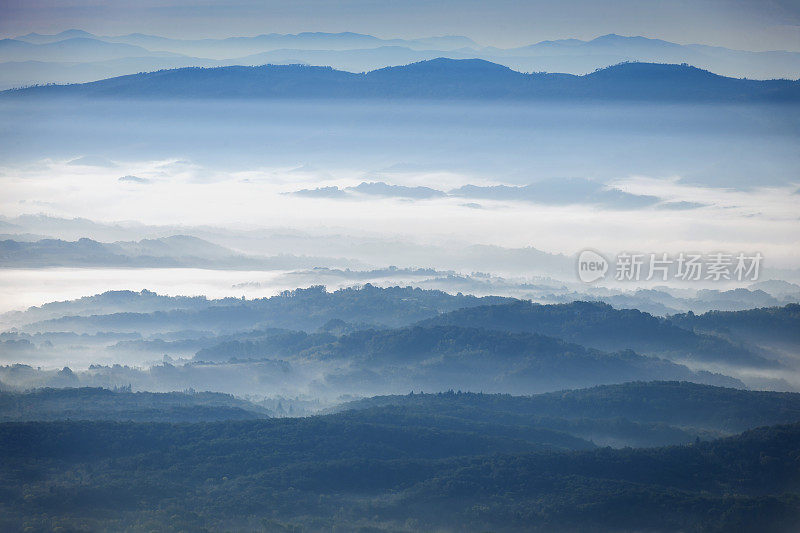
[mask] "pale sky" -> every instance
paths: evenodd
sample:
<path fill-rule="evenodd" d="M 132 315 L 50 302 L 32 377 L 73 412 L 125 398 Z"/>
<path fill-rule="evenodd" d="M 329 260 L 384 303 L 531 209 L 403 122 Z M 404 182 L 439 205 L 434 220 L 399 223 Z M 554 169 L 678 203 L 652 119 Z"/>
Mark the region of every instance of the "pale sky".
<path fill-rule="evenodd" d="M 534 1 L 504 0 L 407 0 L 402 2 L 385 0 L 295 0 L 291 1 L 225 0 L 221 1 L 147 0 L 0 0 L 0 37 L 12 37 L 30 32 L 53 33 L 74 28 L 107 35 L 141 32 L 181 38 L 219 37 L 309 31 L 368 33 L 382 37 L 417 37 L 448 34 L 466 35 L 481 44 L 505 47 L 529 44 L 543 40 L 573 37 L 587 39 L 610 33 L 658 38 L 680 43 L 700 43 L 752 50 L 782 49 L 800 51 L 800 2 L 793 0 L 624 0 L 601 2 L 596 0 Z"/>

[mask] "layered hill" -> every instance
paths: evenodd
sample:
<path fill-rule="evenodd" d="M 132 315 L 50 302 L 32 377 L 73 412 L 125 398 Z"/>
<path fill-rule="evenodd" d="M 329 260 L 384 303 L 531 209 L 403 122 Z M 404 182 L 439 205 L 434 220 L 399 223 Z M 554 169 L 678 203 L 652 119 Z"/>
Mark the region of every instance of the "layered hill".
<path fill-rule="evenodd" d="M 236 66 L 212 68 L 184 68 L 123 76 L 84 84 L 41 86 L 2 92 L 3 97 L 91 97 L 162 99 L 179 98 L 279 98 L 428 99 L 615 100 L 689 102 L 800 102 L 800 82 L 788 80 L 759 81 L 724 77 L 685 64 L 625 63 L 606 68 L 583 76 L 541 73 L 525 74 L 488 61 L 477 59 L 458 60 L 438 58 L 402 66 L 389 67 L 365 73 L 351 73 L 330 68 L 295 65 Z"/>
<path fill-rule="evenodd" d="M 326 378 L 328 385 L 375 393 L 381 390 L 441 390 L 449 388 L 511 392 L 519 394 L 637 380 L 672 379 L 741 387 L 741 382 L 725 376 L 703 372 L 693 372 L 684 366 L 660 359 L 642 356 L 631 351 L 603 352 L 542 335 L 496 331 L 451 326 L 417 327 L 389 330 L 364 330 L 333 338 L 329 335 L 285 335 L 271 336 L 259 341 L 231 342 L 199 351 L 196 357 L 199 361 L 261 360 L 266 359 L 309 360 L 337 367 Z"/>
<path fill-rule="evenodd" d="M 41 239 L 29 242 L 11 239 L 0 240 L 0 268 L 88 267 L 129 267 L 133 268 L 152 267 L 170 268 L 181 267 L 220 269 L 266 270 L 287 268 L 312 267 L 324 264 L 350 263 L 350 260 L 315 257 L 302 257 L 285 254 L 268 257 L 243 254 L 192 236 L 174 235 L 169 237 L 105 243 L 83 237 L 75 242 L 58 239 Z"/>
<path fill-rule="evenodd" d="M 156 393 L 147 392 L 115 391 L 97 388 L 74 388 L 54 389 L 37 389 L 26 393 L 0 392 L 0 422 L 32 420 L 108 420 L 146 422 L 205 422 L 225 420 L 247 420 L 268 417 L 268 410 L 226 394 L 207 392 L 202 393 L 186 392 Z"/>
<path fill-rule="evenodd" d="M 698 531 L 793 532 L 800 516 L 798 446 L 800 427 L 796 424 L 760 428 L 726 439 L 661 448 L 592 449 L 590 444 L 562 434 L 493 425 L 460 424 L 456 427 L 431 427 L 431 418 L 416 424 L 400 417 L 379 421 L 343 416 L 194 424 L 145 424 L 110 422 L 37 422 L 0 424 L 0 480 L 0 527 L 11 532 L 51 522 L 71 530 L 181 529 L 186 530 L 264 529 L 273 531 L 322 530 L 333 523 L 348 530 L 397 531 L 457 529 L 461 531 Z"/>
<path fill-rule="evenodd" d="M 631 349 L 649 354 L 657 354 L 670 357 L 748 366 L 775 366 L 773 362 L 745 347 L 721 337 L 682 327 L 668 319 L 662 319 L 635 309 L 616 309 L 606 303 L 577 301 L 567 304 L 542 305 L 524 301 L 517 301 L 505 305 L 481 306 L 474 309 L 460 309 L 425 321 L 422 325 L 458 325 L 464 327 L 478 327 L 503 331 L 534 333 L 553 336 L 574 342 L 607 350 Z M 753 313 L 764 314 L 764 310 Z M 680 320 L 681 325 L 687 321 Z"/>
<path fill-rule="evenodd" d="M 233 65 L 292 64 L 323 65 L 350 72 L 362 72 L 442 57 L 453 59 L 483 59 L 525 72 L 558 72 L 581 74 L 626 61 L 681 64 L 686 63 L 724 75 L 757 79 L 796 78 L 800 72 L 800 53 L 778 50 L 757 52 L 694 44 L 684 45 L 640 36 L 604 35 L 588 41 L 573 39 L 550 40 L 512 48 L 484 47 L 463 36 L 446 36 L 416 39 L 383 39 L 369 35 L 350 33 L 326 33 L 274 34 L 213 39 L 182 40 L 142 34 L 102 36 L 79 30 L 69 30 L 53 35 L 32 33 L 0 41 L 0 87 L 17 87 L 40 83 L 77 83 L 166 68 L 229 66 Z"/>

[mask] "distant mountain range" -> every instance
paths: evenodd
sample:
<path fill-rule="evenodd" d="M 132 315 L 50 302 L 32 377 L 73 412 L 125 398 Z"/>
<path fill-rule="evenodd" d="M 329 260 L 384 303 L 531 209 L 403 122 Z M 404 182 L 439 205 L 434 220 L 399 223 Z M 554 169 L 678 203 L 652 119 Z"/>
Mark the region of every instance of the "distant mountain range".
<path fill-rule="evenodd" d="M 43 44 L 32 44 L 27 42 L 8 39 L 0 40 L 0 52 L 5 59 L 15 61 L 44 61 L 85 62 L 100 61 L 132 57 L 166 57 L 178 55 L 170 52 L 153 52 L 138 46 L 121 43 L 111 43 L 89 38 L 73 38 L 67 40 Z"/>
<path fill-rule="evenodd" d="M 0 40 L 0 89 L 46 83 L 78 83 L 166 68 L 277 64 L 302 64 L 322 66 L 353 72 L 363 72 L 443 57 L 454 59 L 483 59 L 525 72 L 557 72 L 581 74 L 622 62 L 687 63 L 722 75 L 760 79 L 784 78 L 795 79 L 800 75 L 800 53 L 787 51 L 752 52 L 695 44 L 684 45 L 638 36 L 605 35 L 592 40 L 564 39 L 505 49 L 482 46 L 464 36 L 445 36 L 415 39 L 385 39 L 358 33 L 318 33 L 276 34 L 220 39 L 179 40 L 152 35 L 99 36 L 80 30 L 70 30 L 53 35 L 31 34 Z"/>
<path fill-rule="evenodd" d="M 119 36 L 99 36 L 80 30 L 68 30 L 54 35 L 44 35 L 33 33 L 18 37 L 14 40 L 40 45 L 57 43 L 77 39 L 89 39 L 105 42 L 125 44 L 152 50 L 160 50 L 189 55 L 200 55 L 211 58 L 223 59 L 272 50 L 292 48 L 300 50 L 345 50 L 383 46 L 403 46 L 415 49 L 427 49 L 434 48 L 444 50 L 469 48 L 476 49 L 481 47 L 469 38 L 461 36 L 444 36 L 415 39 L 383 39 L 371 35 L 348 32 L 333 33 L 319 32 L 303 32 L 296 34 L 281 34 L 275 33 L 246 37 L 233 37 L 221 39 L 198 39 L 192 40 L 174 39 L 138 33 Z"/>
<path fill-rule="evenodd" d="M 305 268 L 331 263 L 356 263 L 346 260 L 339 260 L 314 257 L 300 257 L 286 254 L 270 257 L 245 255 L 198 238 L 184 235 L 136 241 L 122 241 L 111 243 L 104 243 L 85 238 L 74 241 L 66 241 L 58 239 L 41 239 L 33 241 L 0 240 L 0 268 L 34 268 L 58 266 L 79 267 L 159 267 L 163 268 L 186 267 L 196 267 L 216 269 L 238 269 L 267 270 L 289 268 Z"/>
<path fill-rule="evenodd" d="M 797 304 L 729 313 L 688 314 L 658 317 L 633 309 L 616 309 L 603 303 L 591 302 L 545 305 L 495 296 L 482 298 L 409 287 L 380 288 L 370 285 L 329 292 L 318 286 L 257 299 L 160 296 L 151 292 L 115 291 L 71 301 L 53 303 L 0 317 L 12 328 L 0 333 L 0 356 L 6 361 L 23 362 L 42 361 L 45 367 L 0 366 L 0 391 L 5 383 L 21 389 L 43 386 L 133 386 L 138 389 L 168 391 L 190 388 L 248 394 L 265 390 L 294 397 L 299 390 L 329 400 L 344 395 L 398 394 L 413 390 L 437 391 L 452 388 L 524 394 L 632 380 L 673 379 L 737 387 L 754 386 L 783 390 L 797 390 L 790 382 L 753 377 L 754 373 L 779 375 L 797 367 L 792 355 L 800 346 L 800 308 Z M 97 363 L 126 357 L 158 364 L 148 369 L 102 365 L 81 369 L 75 361 L 89 352 Z M 76 370 L 63 371 L 65 364 Z"/>
<path fill-rule="evenodd" d="M 606 100 L 685 102 L 769 102 L 792 103 L 800 101 L 800 81 L 779 80 L 763 81 L 729 78 L 690 66 L 643 63 L 620 64 L 582 76 L 563 74 L 524 74 L 500 65 L 479 59 L 461 60 L 440 58 L 398 67 L 391 67 L 360 74 L 339 71 L 331 68 L 296 65 L 272 65 L 257 67 L 188 68 L 137 74 L 83 84 L 58 86 L 39 86 L 0 93 L 3 97 L 12 97 L 171 98 L 185 99 L 189 98 L 286 99 L 290 98 L 417 99 Z"/>
<path fill-rule="evenodd" d="M 209 332 L 251 331 L 255 328 L 277 328 L 329 332 L 331 320 L 363 325 L 355 329 L 372 328 L 374 338 L 384 338 L 383 329 L 418 325 L 423 328 L 451 327 L 476 328 L 513 334 L 544 335 L 610 352 L 629 350 L 660 357 L 767 368 L 776 368 L 776 361 L 754 346 L 782 341 L 790 350 L 800 346 L 800 339 L 794 331 L 800 321 L 797 304 L 729 313 L 689 314 L 661 318 L 633 309 L 617 309 L 600 302 L 574 302 L 566 304 L 543 305 L 506 298 L 493 297 L 480 299 L 436 291 L 395 287 L 383 289 L 366 284 L 363 289 L 349 289 L 328 293 L 319 286 L 266 299 L 246 300 L 235 299 L 213 300 L 163 297 L 152 293 L 115 292 L 70 302 L 51 304 L 16 314 L 14 322 L 20 331 L 37 332 L 72 331 L 91 334 L 106 331 L 159 333 L 199 329 Z M 224 361 L 233 356 L 248 358 L 272 352 L 276 346 L 274 338 L 267 347 L 250 346 L 255 352 L 228 344 L 253 341 L 249 333 L 243 337 L 222 338 L 209 346 L 220 345 L 198 359 L 205 361 Z M 327 336 L 308 340 L 300 349 L 292 339 L 290 351 L 328 344 L 331 340 Z M 362 312 L 352 311 L 356 301 L 366 309 Z M 350 344 L 345 351 L 351 355 L 359 352 Z M 375 345 L 389 346 L 383 340 Z M 275 335 L 269 332 L 256 337 Z"/>

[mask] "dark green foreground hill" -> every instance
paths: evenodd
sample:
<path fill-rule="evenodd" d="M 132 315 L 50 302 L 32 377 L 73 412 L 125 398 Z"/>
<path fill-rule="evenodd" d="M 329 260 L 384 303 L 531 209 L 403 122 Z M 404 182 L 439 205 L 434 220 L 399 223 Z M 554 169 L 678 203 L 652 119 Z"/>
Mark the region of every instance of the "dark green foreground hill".
<path fill-rule="evenodd" d="M 81 388 L 44 388 L 24 393 L 12 392 L 0 392 L 0 422 L 16 421 L 77 420 L 109 420 L 143 422 L 204 422 L 266 418 L 270 414 L 267 410 L 228 394 L 205 392 L 177 392 L 163 393 L 119 391 L 85 387 Z"/>
<path fill-rule="evenodd" d="M 499 439 L 466 432 L 343 421 L 257 421 L 184 425 L 93 422 L 8 423 L 0 425 L 0 450 L 4 458 L 0 471 L 0 529 L 5 531 L 34 530 L 85 530 L 196 531 L 205 530 L 332 531 L 435 531 L 715 531 L 792 532 L 800 525 L 800 424 L 762 428 L 723 440 L 663 448 L 569 451 L 543 450 L 512 439 Z"/>
<path fill-rule="evenodd" d="M 346 405 L 343 412 L 317 417 L 185 423 L 115 421 L 132 405 L 189 402 L 192 395 L 145 395 L 81 389 L 63 391 L 64 411 L 80 417 L 81 397 L 112 394 L 104 402 L 118 409 L 105 420 L 10 421 L 0 425 L 0 530 L 259 531 L 692 531 L 795 532 L 800 524 L 800 395 L 756 392 L 675 382 L 635 383 L 525 397 L 450 392 L 369 399 Z M 578 434 L 588 429 L 635 440 L 677 439 L 682 445 L 641 448 L 603 448 Z M 57 390 L 17 395 L 16 400 L 32 409 Z M 697 438 L 766 423 L 772 424 L 720 439 Z M 232 398 L 199 395 L 195 403 L 238 404 Z"/>

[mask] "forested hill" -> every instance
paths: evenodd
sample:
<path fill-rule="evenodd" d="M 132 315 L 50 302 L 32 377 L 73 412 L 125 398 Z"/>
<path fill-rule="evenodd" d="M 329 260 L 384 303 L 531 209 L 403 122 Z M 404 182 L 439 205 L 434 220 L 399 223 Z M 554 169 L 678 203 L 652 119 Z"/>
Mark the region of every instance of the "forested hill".
<path fill-rule="evenodd" d="M 789 304 L 782 307 L 770 307 L 737 311 L 712 311 L 699 315 L 692 313 L 674 315 L 669 318 L 672 323 L 691 330 L 710 333 L 728 338 L 753 342 L 781 342 L 800 347 L 800 304 Z"/>
<path fill-rule="evenodd" d="M 649 63 L 622 63 L 583 76 L 545 73 L 525 74 L 488 61 L 476 59 L 459 60 L 441 58 L 395 67 L 389 67 L 361 74 L 335 70 L 331 68 L 294 65 L 237 66 L 213 68 L 184 68 L 123 76 L 84 84 L 39 86 L 0 92 L 3 97 L 115 97 L 152 99 L 189 98 L 389 98 L 435 99 L 598 100 L 615 100 L 689 102 L 800 102 L 800 82 L 792 80 L 752 80 L 724 77 L 691 66 Z"/>
<path fill-rule="evenodd" d="M 425 390 L 444 390 L 453 387 L 476 391 L 527 393 L 637 380 L 683 380 L 727 386 L 742 386 L 742 382 L 724 375 L 691 370 L 685 366 L 653 357 L 641 356 L 629 350 L 609 353 L 541 335 L 449 326 L 414 327 L 386 330 L 360 330 L 337 338 L 324 334 L 280 334 L 253 341 L 232 341 L 197 352 L 196 361 L 222 363 L 233 360 L 263 360 L 272 357 L 286 357 L 288 361 L 311 360 L 327 364 L 337 363 L 347 367 L 327 379 L 352 391 L 360 390 L 369 394 L 379 394 L 384 391 L 410 390 L 421 387 Z"/>
<path fill-rule="evenodd" d="M 462 327 L 477 327 L 502 331 L 536 333 L 555 337 L 580 344 L 607 350 L 631 349 L 641 353 L 749 366 L 775 366 L 774 361 L 768 360 L 747 348 L 718 336 L 710 335 L 684 328 L 667 319 L 659 318 L 635 309 L 616 309 L 605 303 L 576 301 L 568 304 L 543 305 L 526 301 L 515 302 L 458 309 L 423 321 L 421 325 L 458 325 Z"/>
<path fill-rule="evenodd" d="M 268 417 L 268 410 L 227 394 L 208 392 L 172 392 L 168 393 L 136 392 L 83 387 L 58 389 L 44 388 L 23 393 L 13 392 L 0 392 L 0 422 L 32 420 L 110 420 L 144 422 L 207 422 L 225 420 L 248 420 Z"/>
<path fill-rule="evenodd" d="M 273 297 L 248 300 L 227 299 L 217 300 L 196 299 L 187 302 L 185 298 L 160 298 L 149 292 L 144 299 L 141 293 L 117 293 L 114 303 L 99 295 L 92 298 L 47 305 L 12 315 L 17 323 L 26 324 L 25 329 L 33 331 L 68 331 L 82 332 L 105 331 L 162 331 L 205 328 L 210 330 L 229 331 L 250 329 L 258 327 L 275 327 L 313 331 L 334 320 L 394 327 L 406 325 L 458 308 L 514 301 L 510 298 L 490 296 L 451 295 L 442 291 L 405 287 L 381 288 L 366 284 L 360 288 L 347 288 L 328 293 L 323 285 L 283 292 Z M 122 312 L 128 302 L 135 302 L 137 312 Z"/>
<path fill-rule="evenodd" d="M 654 423 L 727 432 L 738 432 L 764 425 L 800 422 L 800 394 L 765 391 L 755 391 L 675 381 L 655 381 L 651 382 L 633 382 L 525 396 L 514 396 L 505 394 L 443 393 L 371 397 L 343 404 L 335 409 L 341 411 L 357 411 L 395 406 L 412 412 L 431 413 L 449 417 L 492 420 L 496 423 L 523 423 L 535 420 L 563 418 L 581 420 L 625 419 L 638 423 Z"/>
<path fill-rule="evenodd" d="M 0 424 L 0 527 L 3 531 L 48 530 L 85 531 L 162 530 L 371 531 L 522 531 L 555 532 L 687 531 L 794 532 L 800 516 L 798 445 L 800 430 L 798 424 L 755 429 L 737 437 L 663 448 L 547 450 L 516 435 L 485 434 L 478 428 L 446 429 L 325 417 L 306 419 L 247 421 L 207 424 L 145 424 L 110 422 L 37 422 Z"/>
<path fill-rule="evenodd" d="M 656 446 L 692 443 L 699 437 L 705 439 L 729 435 L 761 426 L 800 422 L 800 394 L 753 391 L 680 382 L 655 381 L 626 383 L 527 396 L 460 392 L 422 393 L 367 398 L 340 405 L 318 419 L 325 424 L 371 424 L 474 433 L 505 439 L 521 439 L 537 446 L 582 449 L 594 446 Z M 57 389 L 38 389 L 26 392 L 0 392 L 0 422 L 69 420 L 135 422 L 208 422 L 264 419 L 273 413 L 261 405 L 221 393 L 191 392 L 149 393 L 84 387 Z"/>
<path fill-rule="evenodd" d="M 746 391 L 675 382 L 633 383 L 525 397 L 459 393 L 419 394 L 362 400 L 340 413 L 300 418 L 264 418 L 253 404 L 217 393 L 138 393 L 92 389 L 41 390 L 0 396 L 1 418 L 28 421 L 0 422 L 0 531 L 212 530 L 331 531 L 334 527 L 349 531 L 518 531 L 551 532 L 691 531 L 794 532 L 800 520 L 800 395 Z M 188 416 L 199 407 L 212 408 L 219 417 Z M 759 427 L 721 440 L 717 436 L 762 424 L 786 424 Z M 242 420 L 242 408 L 251 416 Z"/>

